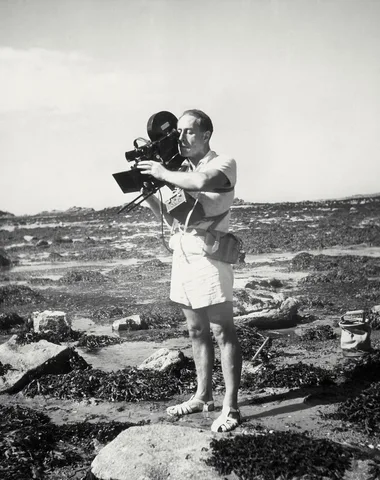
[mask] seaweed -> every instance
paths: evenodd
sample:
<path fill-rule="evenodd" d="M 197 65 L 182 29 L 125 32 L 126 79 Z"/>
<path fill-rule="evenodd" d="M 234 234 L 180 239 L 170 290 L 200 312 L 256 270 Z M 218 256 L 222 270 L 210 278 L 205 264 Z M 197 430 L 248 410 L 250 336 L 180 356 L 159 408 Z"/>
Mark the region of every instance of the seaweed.
<path fill-rule="evenodd" d="M 375 382 L 380 381 L 380 350 L 375 350 L 360 357 L 350 360 L 350 359 L 341 366 L 336 368 L 336 375 L 341 377 L 345 384 L 351 384 L 356 385 L 371 382 Z"/>
<path fill-rule="evenodd" d="M 77 341 L 83 334 L 80 332 L 70 329 L 67 333 L 61 332 L 59 333 L 51 331 L 37 332 L 32 331 L 19 333 L 16 338 L 16 344 L 22 345 L 27 344 L 38 342 L 41 340 L 45 340 L 52 343 L 59 345 L 63 342 Z"/>
<path fill-rule="evenodd" d="M 377 382 L 372 384 L 358 395 L 348 399 L 340 404 L 335 412 L 325 415 L 326 418 L 330 418 L 342 420 L 354 424 L 357 429 L 364 430 L 367 435 L 376 435 L 380 434 L 380 383 Z"/>
<path fill-rule="evenodd" d="M 160 400 L 190 390 L 193 386 L 195 375 L 194 371 L 190 370 L 176 374 L 149 370 L 138 370 L 132 366 L 115 372 L 106 372 L 96 369 L 75 370 L 63 375 L 47 375 L 37 380 L 33 380 L 23 391 L 25 395 L 33 397 L 39 394 L 65 399 L 87 399 L 91 397 L 106 401 L 115 402 L 119 401 L 132 402 Z"/>
<path fill-rule="evenodd" d="M 108 346 L 123 343 L 125 340 L 119 337 L 114 337 L 106 335 L 91 335 L 83 334 L 79 339 L 78 344 L 77 342 L 77 347 L 81 347 L 86 349 L 89 351 L 93 351 Z"/>
<path fill-rule="evenodd" d="M 241 325 L 236 326 L 236 331 L 239 341 L 241 349 L 243 360 L 250 360 L 255 354 L 259 349 L 263 343 L 265 339 L 263 335 L 259 333 L 257 327 L 249 327 Z M 272 345 L 272 341 L 270 338 L 269 340 L 259 354 L 259 360 L 266 362 L 275 354 L 269 351 Z"/>
<path fill-rule="evenodd" d="M 15 305 L 34 304 L 44 299 L 42 294 L 33 290 L 29 287 L 24 285 L 15 285 L 11 284 L 11 285 L 0 286 L 0 304 L 15 306 Z"/>
<path fill-rule="evenodd" d="M 67 467 L 82 466 L 81 470 L 88 470 L 95 453 L 96 442 L 103 444 L 110 442 L 122 431 L 137 424 L 126 422 L 101 422 L 95 423 L 85 422 L 60 425 L 53 424 L 48 416 L 33 409 L 17 406 L 0 406 L 0 425 L 2 433 L 0 440 L 0 477 L 5 480 L 16 480 L 43 479 L 48 472 Z"/>
<path fill-rule="evenodd" d="M 315 386 L 322 386 L 334 384 L 334 377 L 333 373 L 323 368 L 305 364 L 298 362 L 297 364 L 289 365 L 283 368 L 279 368 L 272 364 L 263 364 L 261 368 L 255 373 L 247 373 L 242 377 L 241 387 L 245 389 L 270 387 L 275 388 L 297 388 Z"/>
<path fill-rule="evenodd" d="M 346 470 L 350 470 L 353 459 L 368 459 L 370 455 L 325 439 L 319 439 L 311 437 L 307 433 L 271 431 L 258 435 L 237 435 L 232 438 L 213 439 L 211 442 L 212 456 L 206 460 L 206 464 L 213 467 L 222 475 L 228 475 L 234 472 L 240 480 L 258 479 L 263 480 L 294 480 L 298 479 L 317 480 L 343 480 Z M 372 471 L 368 480 L 376 480 L 377 465 Z"/>
<path fill-rule="evenodd" d="M 1 361 L 0 363 L 0 376 L 1 376 L 5 375 L 8 371 L 13 369 L 12 365 L 8 364 L 3 364 Z"/>
<path fill-rule="evenodd" d="M 26 326 L 26 322 L 25 318 L 21 317 L 17 313 L 13 312 L 8 312 L 10 313 L 0 313 L 0 330 L 4 330 L 8 331 L 14 328 Z"/>
<path fill-rule="evenodd" d="M 322 325 L 320 326 L 312 327 L 307 329 L 301 336 L 301 341 L 305 342 L 314 341 L 321 341 L 332 340 L 337 338 L 337 336 L 333 329 L 330 325 Z"/>

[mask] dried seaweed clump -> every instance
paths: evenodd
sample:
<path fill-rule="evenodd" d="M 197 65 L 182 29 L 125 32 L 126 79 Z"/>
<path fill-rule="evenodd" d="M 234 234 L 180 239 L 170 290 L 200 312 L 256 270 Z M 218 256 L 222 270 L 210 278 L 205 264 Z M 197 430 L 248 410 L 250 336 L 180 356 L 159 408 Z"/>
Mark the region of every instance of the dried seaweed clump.
<path fill-rule="evenodd" d="M 357 458 L 367 458 L 363 454 L 326 439 L 315 439 L 304 433 L 274 431 L 275 432 L 257 436 L 251 435 L 238 435 L 232 438 L 213 439 L 211 442 L 212 456 L 205 462 L 210 466 L 214 467 L 221 475 L 228 475 L 234 472 L 239 479 L 246 480 L 258 479 L 263 480 L 295 480 L 299 479 L 316 480 L 334 479 L 339 480 L 344 479 L 345 471 L 350 469 L 352 459 Z M 376 479 L 374 471 L 371 478 Z"/>
<path fill-rule="evenodd" d="M 364 390 L 357 396 L 348 399 L 339 405 L 337 411 L 329 415 L 330 418 L 337 419 L 350 422 L 354 424 L 359 428 L 365 431 L 369 435 L 375 435 L 380 433 L 380 383 L 374 383 Z"/>
<path fill-rule="evenodd" d="M 85 422 L 72 424 L 58 425 L 53 424 L 47 416 L 29 408 L 17 406 L 0 406 L 0 426 L 2 433 L 0 440 L 0 478 L 5 480 L 32 479 L 42 479 L 50 471 L 68 467 L 72 468 L 79 464 L 84 466 L 84 470 L 88 470 L 95 453 L 94 439 L 102 443 L 110 442 L 122 431 L 135 424 L 127 422 L 109 422 L 91 423 Z M 68 478 L 63 474 L 53 478 Z"/>
<path fill-rule="evenodd" d="M 6 374 L 10 369 L 11 371 L 13 367 L 9 364 L 3 364 L 1 361 L 0 363 L 0 376 L 2 376 Z"/>
<path fill-rule="evenodd" d="M 111 306 L 112 307 L 107 307 L 98 309 L 93 312 L 91 317 L 98 320 L 109 319 L 118 317 L 122 317 L 125 313 L 123 309 L 119 307 Z"/>
<path fill-rule="evenodd" d="M 90 351 L 95 350 L 111 345 L 119 344 L 124 342 L 123 338 L 118 337 L 114 337 L 106 335 L 91 335 L 83 334 L 79 339 L 78 344 L 77 342 L 77 347 L 81 347 L 86 349 Z"/>
<path fill-rule="evenodd" d="M 376 350 L 361 357 L 357 358 L 344 364 L 340 371 L 337 370 L 338 374 L 343 376 L 345 383 L 354 383 L 354 384 L 366 382 L 375 382 L 380 381 L 380 350 Z"/>
<path fill-rule="evenodd" d="M 261 369 L 255 373 L 249 373 L 245 374 L 242 380 L 242 388 L 249 389 L 253 387 L 260 388 L 270 387 L 275 388 L 299 388 L 309 386 L 313 386 L 330 385 L 334 383 L 332 373 L 325 369 L 311 365 L 303 364 L 301 361 L 296 364 L 291 365 L 281 368 L 279 368 L 272 364 L 263 365 Z"/>
<path fill-rule="evenodd" d="M 301 336 L 301 340 L 306 342 L 311 341 L 323 341 L 335 339 L 337 338 L 337 336 L 333 329 L 330 325 L 320 325 L 322 326 L 313 327 L 306 330 Z"/>
<path fill-rule="evenodd" d="M 238 325 L 236 329 L 237 334 L 241 348 L 243 359 L 250 360 L 255 354 L 264 342 L 265 338 L 262 334 L 259 333 L 257 328 Z M 272 344 L 272 340 L 270 338 L 269 340 L 259 354 L 260 361 L 267 361 L 270 356 L 270 349 Z"/>
<path fill-rule="evenodd" d="M 60 283 L 73 284 L 78 282 L 95 283 L 103 283 L 106 279 L 103 274 L 97 271 L 85 270 L 81 271 L 73 271 L 69 272 L 62 277 L 59 281 Z"/>
<path fill-rule="evenodd" d="M 92 398 L 113 402 L 117 401 L 134 402 L 149 400 L 158 400 L 169 397 L 187 390 L 190 380 L 189 378 L 185 381 L 172 374 L 150 370 L 140 370 L 130 367 L 116 372 L 106 372 L 96 369 L 78 370 L 62 375 L 47 375 L 37 380 L 33 380 L 23 391 L 25 395 L 33 397 L 39 394 L 65 399 L 71 399 L 78 400 Z"/>
<path fill-rule="evenodd" d="M 0 304 L 9 305 L 13 306 L 16 305 L 33 304 L 38 302 L 44 299 L 43 295 L 33 290 L 29 287 L 24 285 L 6 285 L 1 287 L 0 288 Z"/>
<path fill-rule="evenodd" d="M 11 313 L 0 313 L 0 330 L 9 330 L 13 328 L 24 326 L 26 324 L 26 320 L 25 319 L 14 312 L 9 312 Z"/>
<path fill-rule="evenodd" d="M 178 305 L 175 304 L 160 303 L 154 304 L 147 305 L 143 307 L 140 313 L 141 322 L 147 324 L 149 329 L 158 328 L 171 328 L 177 326 L 184 321 L 184 317 L 182 311 Z"/>
<path fill-rule="evenodd" d="M 54 432 L 47 427 L 49 420 L 47 416 L 26 408 L 10 406 L 0 406 L 0 427 L 2 434 L 0 438 L 0 478 L 5 479 L 19 479 L 41 478 L 41 472 L 45 458 L 51 447 L 54 442 Z"/>
<path fill-rule="evenodd" d="M 16 338 L 16 344 L 22 345 L 27 344 L 38 342 L 41 340 L 45 340 L 51 343 L 59 345 L 63 342 L 77 341 L 81 337 L 82 333 L 71 329 L 66 333 L 62 332 L 58 333 L 50 331 L 42 332 L 36 332 L 32 331 L 19 333 Z"/>

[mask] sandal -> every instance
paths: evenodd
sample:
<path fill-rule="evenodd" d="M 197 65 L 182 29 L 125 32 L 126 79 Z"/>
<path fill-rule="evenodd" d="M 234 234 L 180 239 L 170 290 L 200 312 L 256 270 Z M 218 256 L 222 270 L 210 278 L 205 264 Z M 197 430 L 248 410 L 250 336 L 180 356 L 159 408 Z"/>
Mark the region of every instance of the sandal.
<path fill-rule="evenodd" d="M 213 423 L 211 427 L 211 431 L 221 433 L 225 432 L 229 432 L 233 430 L 239 426 L 242 420 L 241 414 L 239 409 L 234 409 L 230 407 L 228 409 L 222 410 L 221 414 Z"/>
<path fill-rule="evenodd" d="M 172 406 L 167 408 L 166 412 L 170 416 L 181 416 L 190 414 L 194 413 L 203 412 L 214 411 L 214 401 L 212 400 L 207 402 L 197 399 L 195 399 L 193 394 L 189 400 L 177 405 Z"/>

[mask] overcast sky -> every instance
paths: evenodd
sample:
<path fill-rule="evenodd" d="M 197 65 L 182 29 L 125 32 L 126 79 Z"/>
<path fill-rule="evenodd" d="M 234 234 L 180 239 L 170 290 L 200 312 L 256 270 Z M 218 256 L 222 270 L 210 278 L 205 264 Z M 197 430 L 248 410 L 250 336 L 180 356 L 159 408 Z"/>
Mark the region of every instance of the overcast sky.
<path fill-rule="evenodd" d="M 211 146 L 216 152 L 232 155 L 238 161 L 238 183 L 235 195 L 248 201 L 263 202 L 310 200 L 380 192 L 380 1 L 371 0 L 8 0 L 0 0 L 0 209 L 17 214 L 33 214 L 43 210 L 66 209 L 75 206 L 99 208 L 120 205 L 132 199 L 135 195 L 123 195 L 111 174 L 129 168 L 124 156 L 136 137 L 146 136 L 146 125 L 151 114 L 167 109 L 178 116 L 187 108 L 200 108 L 212 117 L 215 129 Z"/>

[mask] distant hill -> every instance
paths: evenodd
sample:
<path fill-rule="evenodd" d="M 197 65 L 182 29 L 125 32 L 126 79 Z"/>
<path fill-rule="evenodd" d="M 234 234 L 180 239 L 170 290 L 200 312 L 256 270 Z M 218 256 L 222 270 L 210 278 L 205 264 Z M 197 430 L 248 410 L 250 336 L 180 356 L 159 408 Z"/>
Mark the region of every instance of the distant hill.
<path fill-rule="evenodd" d="M 14 217 L 15 215 L 9 212 L 4 211 L 0 210 L 0 217 Z"/>
<path fill-rule="evenodd" d="M 363 198 L 375 198 L 380 197 L 380 193 L 376 193 L 374 194 L 358 194 L 346 197 L 344 197 L 336 199 L 334 199 L 340 201 L 351 200 L 357 200 Z"/>
<path fill-rule="evenodd" d="M 237 197 L 234 199 L 233 206 L 237 207 L 240 206 L 268 205 L 275 205 L 304 204 L 306 205 L 326 203 L 330 204 L 338 202 L 358 204 L 362 199 L 362 203 L 367 203 L 372 201 L 379 202 L 380 200 L 380 193 L 376 193 L 372 194 L 359 194 L 338 198 L 330 198 L 315 200 L 284 201 L 282 202 L 249 202 Z M 87 207 L 81 207 L 73 206 L 64 211 L 62 210 L 57 210 L 43 211 L 35 215 L 21 215 L 24 216 L 49 216 L 72 215 L 83 215 L 95 213 L 113 214 L 118 212 L 123 205 L 118 206 L 108 207 L 98 210 Z M 0 210 L 0 218 L 12 218 L 16 216 L 12 213 Z M 144 205 L 138 207 L 142 214 L 146 209 Z"/>

